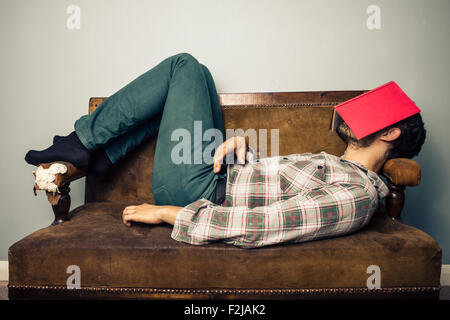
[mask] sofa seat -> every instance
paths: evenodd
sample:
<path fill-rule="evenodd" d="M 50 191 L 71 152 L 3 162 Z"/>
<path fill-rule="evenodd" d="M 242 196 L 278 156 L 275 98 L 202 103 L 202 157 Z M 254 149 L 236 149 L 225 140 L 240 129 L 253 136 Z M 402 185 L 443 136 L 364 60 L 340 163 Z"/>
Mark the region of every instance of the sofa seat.
<path fill-rule="evenodd" d="M 121 215 L 124 208 L 132 203 L 94 202 L 79 206 L 70 212 L 70 221 L 36 231 L 9 248 L 9 282 L 10 298 L 54 297 L 171 298 L 258 298 L 331 296 L 379 293 L 392 295 L 419 294 L 436 296 L 439 292 L 439 279 L 441 264 L 441 248 L 434 239 L 422 231 L 388 218 L 382 206 L 367 226 L 354 234 L 342 237 L 295 244 L 288 244 L 252 249 L 243 249 L 220 243 L 198 246 L 181 243 L 170 238 L 172 226 L 135 224 L 130 229 L 123 225 Z M 380 266 L 381 273 L 381 289 L 367 290 L 367 268 L 372 265 Z M 66 271 L 70 265 L 79 265 L 81 273 L 81 289 L 67 290 L 66 285 L 69 275 Z"/>

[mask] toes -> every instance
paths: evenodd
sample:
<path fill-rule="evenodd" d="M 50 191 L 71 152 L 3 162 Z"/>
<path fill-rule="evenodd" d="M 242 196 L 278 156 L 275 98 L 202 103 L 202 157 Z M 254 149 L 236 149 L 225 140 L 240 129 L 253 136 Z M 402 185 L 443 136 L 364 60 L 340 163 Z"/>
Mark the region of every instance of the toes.
<path fill-rule="evenodd" d="M 36 151 L 35 150 L 31 150 L 27 152 L 25 156 L 25 161 L 29 164 L 36 165 L 36 160 L 35 162 L 34 156 Z"/>

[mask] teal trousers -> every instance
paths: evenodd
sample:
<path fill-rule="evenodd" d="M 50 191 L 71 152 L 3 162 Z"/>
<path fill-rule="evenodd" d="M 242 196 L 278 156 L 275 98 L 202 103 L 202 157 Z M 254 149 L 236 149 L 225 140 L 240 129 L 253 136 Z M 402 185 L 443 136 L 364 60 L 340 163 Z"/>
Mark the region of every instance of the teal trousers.
<path fill-rule="evenodd" d="M 213 164 L 206 161 L 194 161 L 206 149 L 211 149 L 211 141 L 203 141 L 202 137 L 206 130 L 215 128 L 225 137 L 223 120 L 218 97 L 213 79 L 207 67 L 200 63 L 189 53 L 181 53 L 167 58 L 106 99 L 92 114 L 81 116 L 74 124 L 75 131 L 81 142 L 91 151 L 100 148 L 104 149 L 113 164 L 149 137 L 157 134 L 157 138 L 152 179 L 152 186 L 155 203 L 183 206 L 202 198 L 213 200 L 217 181 L 221 175 L 213 173 Z M 191 153 L 190 161 L 181 162 L 173 160 L 173 149 L 180 146 L 180 139 L 173 139 L 174 132 L 188 132 L 192 140 L 189 146 Z M 194 125 L 195 123 L 197 139 L 201 128 L 201 141 L 194 139 Z M 217 139 L 216 146 L 222 141 Z"/>

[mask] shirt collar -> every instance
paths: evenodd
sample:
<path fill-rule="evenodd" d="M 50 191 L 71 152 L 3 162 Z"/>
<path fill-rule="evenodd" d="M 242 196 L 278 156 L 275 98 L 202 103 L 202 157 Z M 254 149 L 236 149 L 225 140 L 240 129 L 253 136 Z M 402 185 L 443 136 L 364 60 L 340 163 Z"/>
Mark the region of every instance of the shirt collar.
<path fill-rule="evenodd" d="M 381 178 L 380 178 L 378 174 L 372 171 L 367 169 L 364 165 L 358 162 L 352 160 L 344 159 L 344 155 L 340 156 L 341 161 L 352 163 L 366 173 L 366 174 L 371 181 L 375 188 L 377 189 L 379 196 L 380 199 L 386 197 L 390 192 L 388 188 Z"/>

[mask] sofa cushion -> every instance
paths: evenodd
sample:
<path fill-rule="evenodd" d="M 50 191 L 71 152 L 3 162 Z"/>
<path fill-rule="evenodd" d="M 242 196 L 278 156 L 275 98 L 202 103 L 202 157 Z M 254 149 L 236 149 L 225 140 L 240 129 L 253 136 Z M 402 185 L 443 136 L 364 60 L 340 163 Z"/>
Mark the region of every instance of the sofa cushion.
<path fill-rule="evenodd" d="M 171 226 L 135 224 L 130 229 L 122 224 L 121 213 L 127 204 L 105 202 L 84 204 L 71 211 L 71 220 L 60 225 L 48 227 L 37 231 L 14 244 L 9 250 L 10 286 L 66 286 L 68 275 L 65 270 L 71 265 L 79 265 L 81 272 L 81 287 L 153 288 L 350 288 L 366 287 L 368 265 L 378 265 L 381 270 L 381 287 L 439 287 L 441 260 L 441 249 L 434 239 L 420 230 L 389 219 L 381 208 L 369 224 L 358 232 L 348 236 L 296 244 L 288 244 L 249 250 L 218 243 L 201 246 L 194 246 L 178 242 L 171 238 Z"/>

